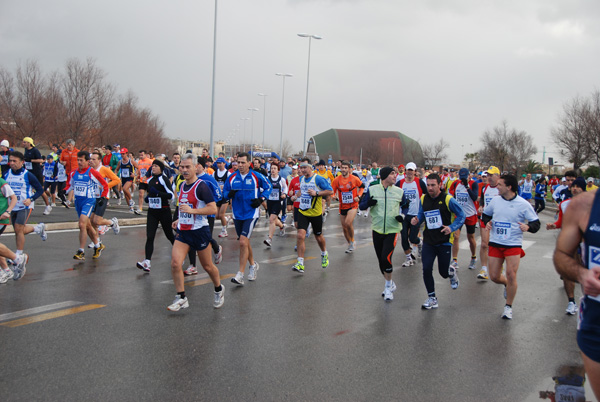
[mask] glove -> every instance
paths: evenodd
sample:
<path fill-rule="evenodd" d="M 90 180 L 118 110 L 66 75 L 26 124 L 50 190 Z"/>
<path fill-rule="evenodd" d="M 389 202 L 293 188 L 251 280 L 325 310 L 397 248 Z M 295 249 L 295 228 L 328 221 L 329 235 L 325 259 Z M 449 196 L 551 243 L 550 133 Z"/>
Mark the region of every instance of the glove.
<path fill-rule="evenodd" d="M 256 198 L 258 199 L 252 199 L 251 202 L 251 206 L 252 208 L 256 208 L 260 207 L 263 201 L 261 198 Z"/>
<path fill-rule="evenodd" d="M 233 198 L 235 195 L 239 190 L 233 190 L 233 189 L 229 191 L 228 196 L 229 199 L 233 199 Z"/>
<path fill-rule="evenodd" d="M 398 215 L 395 218 L 398 222 L 403 223 L 405 216 L 402 214 Z"/>
<path fill-rule="evenodd" d="M 158 190 L 154 187 L 150 187 L 148 191 L 149 191 L 149 194 L 154 195 L 158 195 Z"/>
<path fill-rule="evenodd" d="M 461 179 L 461 184 L 462 182 L 463 186 L 468 187 L 468 182 L 466 178 L 465 179 Z"/>
<path fill-rule="evenodd" d="M 102 197 L 101 196 L 98 200 L 96 205 L 99 207 L 104 207 L 106 203 L 106 198 Z"/>
<path fill-rule="evenodd" d="M 371 207 L 377 204 L 377 200 L 372 196 L 371 196 L 368 201 L 367 203 L 368 207 Z"/>

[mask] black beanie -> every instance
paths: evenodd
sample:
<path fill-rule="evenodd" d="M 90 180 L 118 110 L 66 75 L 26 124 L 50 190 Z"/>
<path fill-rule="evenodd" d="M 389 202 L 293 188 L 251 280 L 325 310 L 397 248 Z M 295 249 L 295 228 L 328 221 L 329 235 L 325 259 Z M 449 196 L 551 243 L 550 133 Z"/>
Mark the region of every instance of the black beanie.
<path fill-rule="evenodd" d="M 381 181 L 385 180 L 394 170 L 393 168 L 389 167 L 384 167 L 380 169 L 379 174 Z"/>
<path fill-rule="evenodd" d="M 161 174 L 164 171 L 165 167 L 163 162 L 157 159 L 154 159 L 152 163 L 153 165 L 157 165 L 161 170 Z"/>

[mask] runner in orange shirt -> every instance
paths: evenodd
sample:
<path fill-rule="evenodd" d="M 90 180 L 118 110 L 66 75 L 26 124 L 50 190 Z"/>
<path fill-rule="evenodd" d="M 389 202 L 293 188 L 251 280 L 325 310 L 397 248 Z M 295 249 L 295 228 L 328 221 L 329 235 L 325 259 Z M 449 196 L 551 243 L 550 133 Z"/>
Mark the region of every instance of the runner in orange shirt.
<path fill-rule="evenodd" d="M 148 188 L 146 173 L 151 170 L 152 161 L 147 154 L 145 150 L 139 150 L 139 159 L 137 163 L 138 167 L 137 172 L 139 182 L 138 209 L 134 212 L 139 215 L 142 213 L 142 210 L 145 194 L 147 192 Z"/>
<path fill-rule="evenodd" d="M 344 235 L 349 245 L 345 253 L 352 253 L 356 246 L 354 239 L 354 231 L 353 222 L 357 214 L 359 201 L 364 191 L 364 185 L 360 179 L 351 174 L 352 167 L 348 161 L 343 161 L 341 167 L 341 175 L 336 177 L 331 184 L 334 192 L 334 196 L 339 200 L 340 218 Z"/>

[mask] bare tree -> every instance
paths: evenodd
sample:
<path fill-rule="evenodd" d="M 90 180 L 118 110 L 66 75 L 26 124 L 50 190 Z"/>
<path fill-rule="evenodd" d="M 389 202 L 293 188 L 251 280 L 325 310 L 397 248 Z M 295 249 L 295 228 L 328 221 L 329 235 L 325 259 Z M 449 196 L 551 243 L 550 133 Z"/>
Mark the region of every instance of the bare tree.
<path fill-rule="evenodd" d="M 555 144 L 559 147 L 561 155 L 566 156 L 571 163 L 573 163 L 573 168 L 577 169 L 587 162 L 591 156 L 588 140 L 588 117 L 590 114 L 590 102 L 586 99 L 577 96 L 571 101 L 564 104 L 562 113 L 559 117 L 557 126 L 551 129 L 551 135 Z"/>
<path fill-rule="evenodd" d="M 428 166 L 437 166 L 442 164 L 447 159 L 448 155 L 446 150 L 450 146 L 442 137 L 438 142 L 421 146 L 422 152 L 423 154 L 424 164 Z"/>
<path fill-rule="evenodd" d="M 600 167 L 600 91 L 597 90 L 592 93 L 585 117 L 586 123 L 586 140 L 590 154 L 590 158 L 593 156 Z"/>
<path fill-rule="evenodd" d="M 481 140 L 483 147 L 478 151 L 481 163 L 497 166 L 501 171 L 511 171 L 517 173 L 526 165 L 533 155 L 537 152 L 537 148 L 533 144 L 533 138 L 524 131 L 518 131 L 514 128 L 510 128 L 507 121 L 503 120 L 499 125 L 490 130 L 486 130 L 483 134 Z"/>

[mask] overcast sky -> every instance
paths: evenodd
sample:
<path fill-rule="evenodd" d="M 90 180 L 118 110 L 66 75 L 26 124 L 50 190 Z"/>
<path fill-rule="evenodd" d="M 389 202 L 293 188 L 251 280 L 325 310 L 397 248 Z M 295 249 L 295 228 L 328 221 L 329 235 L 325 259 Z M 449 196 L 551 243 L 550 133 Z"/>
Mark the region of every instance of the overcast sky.
<path fill-rule="evenodd" d="M 560 159 L 548 135 L 564 103 L 579 94 L 586 96 L 600 87 L 600 0 L 424 0 L 418 1 L 392 0 L 218 0 L 215 139 L 225 139 L 239 127 L 233 143 L 244 137 L 244 117 L 250 117 L 249 106 L 261 109 L 254 113 L 254 142 L 263 142 L 263 98 L 256 94 L 266 93 L 265 142 L 279 149 L 283 79 L 274 75 L 278 72 L 295 74 L 285 82 L 284 136 L 298 149 L 302 147 L 309 39 L 297 37 L 300 31 L 320 35 L 324 39 L 312 41 L 308 122 L 308 137 L 331 128 L 397 130 L 426 144 L 444 138 L 451 143 L 449 160 L 459 162 L 465 152 L 478 150 L 481 133 L 506 119 L 510 125 L 535 137 L 541 161 L 544 144 L 548 155 Z M 93 57 L 122 94 L 131 89 L 139 98 L 141 106 L 148 107 L 164 121 L 168 137 L 209 140 L 214 16 L 214 0 L 85 0 L 0 0 L 0 64 L 10 69 L 26 59 L 36 59 L 45 71 L 61 69 L 67 59 Z M 250 120 L 246 126 L 246 141 L 252 133 Z"/>

